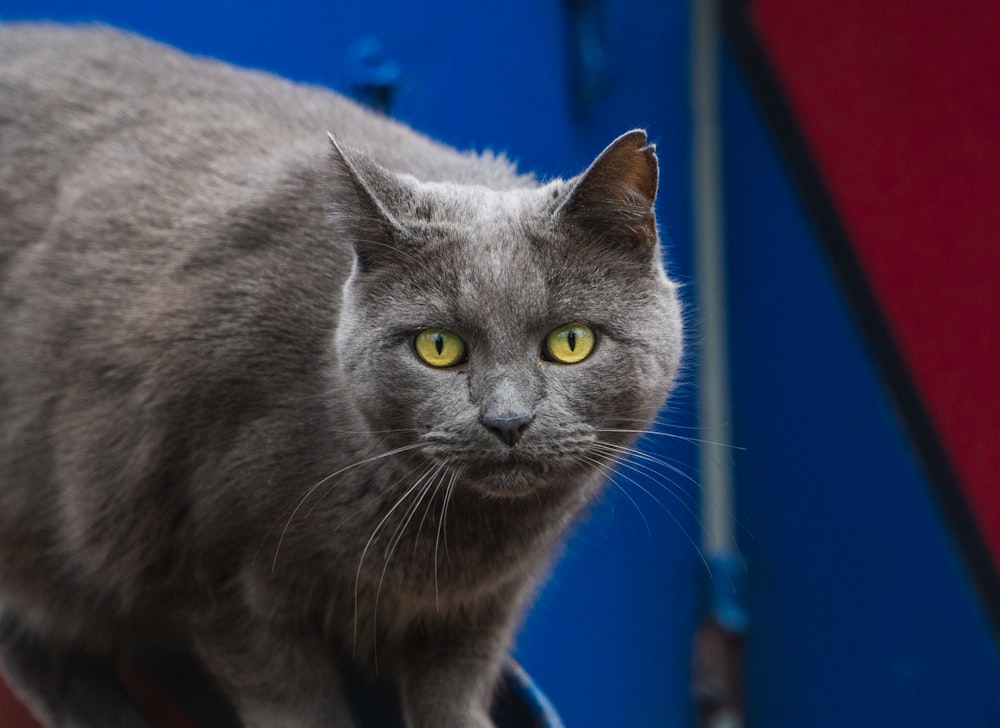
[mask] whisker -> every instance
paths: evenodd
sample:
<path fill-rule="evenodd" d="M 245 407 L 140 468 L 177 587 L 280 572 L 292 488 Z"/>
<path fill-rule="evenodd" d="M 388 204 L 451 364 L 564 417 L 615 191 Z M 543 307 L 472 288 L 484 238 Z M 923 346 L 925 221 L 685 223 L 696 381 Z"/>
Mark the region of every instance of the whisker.
<path fill-rule="evenodd" d="M 432 488 L 436 479 L 441 473 L 445 466 L 439 463 L 429 473 L 425 473 L 422 480 L 426 479 L 424 484 L 413 503 L 407 508 L 401 521 L 401 527 L 397 527 L 392 538 L 386 547 L 385 556 L 387 561 L 390 557 L 402 535 L 402 533 L 411 521 L 426 495 Z"/>
<path fill-rule="evenodd" d="M 669 508 L 647 488 L 630 476 L 617 470 L 611 477 L 618 476 L 623 478 L 631 483 L 648 496 L 663 510 L 667 513 L 671 515 Z"/>
<path fill-rule="evenodd" d="M 407 450 L 414 449 L 421 447 L 425 447 L 426 443 L 421 442 L 410 446 L 405 446 L 374 459 L 378 459 Z M 329 491 L 329 487 L 328 490 L 321 495 L 305 514 L 303 518 L 308 518 L 318 505 L 319 506 L 323 499 Z M 406 478 L 404 475 L 397 483 Z M 413 468 L 408 472 L 411 472 L 417 468 Z"/>
<path fill-rule="evenodd" d="M 616 467 L 628 469 L 640 476 L 644 475 L 653 478 L 653 482 L 676 501 L 691 515 L 700 523 L 700 515 L 695 509 L 694 505 L 683 497 L 676 489 L 667 486 L 677 486 L 671 481 L 663 478 L 663 474 L 652 467 L 644 464 L 631 462 L 627 460 L 617 460 Z M 627 477 L 621 472 L 622 477 Z"/>
<path fill-rule="evenodd" d="M 652 541 L 651 530 L 648 521 L 638 504 L 624 488 L 614 480 L 614 474 L 613 470 L 599 460 L 586 456 L 581 456 L 582 460 L 594 466 L 604 473 L 610 483 L 621 491 L 626 498 L 630 501 L 643 522 L 646 530 L 648 539 Z"/>
<path fill-rule="evenodd" d="M 632 418 L 624 416 L 626 413 L 611 414 L 607 416 L 607 419 L 616 421 L 642 423 L 648 430 L 650 425 L 660 428 L 676 430 L 705 431 L 701 425 L 684 425 L 671 421 L 669 417 L 670 413 L 664 412 L 652 419 L 646 418 Z"/>
<path fill-rule="evenodd" d="M 611 476 L 612 482 L 614 482 L 614 475 L 620 476 L 638 488 L 653 500 L 667 514 L 694 549 L 699 558 L 702 562 L 707 570 L 710 570 L 708 562 L 700 547 L 688 531 L 672 511 L 650 491 L 633 478 L 624 473 L 619 472 Z M 689 509 L 693 516 L 694 512 Z M 617 486 L 621 489 L 621 485 Z"/>
<path fill-rule="evenodd" d="M 335 477 L 350 470 L 400 453 L 419 448 L 425 447 L 425 443 L 414 443 L 368 458 L 344 467 L 323 478 L 307 490 L 303 496 L 298 500 L 281 533 L 272 562 L 271 572 L 274 572 L 280 548 L 290 526 L 296 515 L 309 497 L 320 487 Z M 264 535 L 261 542 L 261 546 L 278 522 L 277 519 Z M 287 506 L 281 515 L 288 511 Z"/>
<path fill-rule="evenodd" d="M 426 521 L 435 499 L 445 481 L 443 477 L 436 482 L 433 493 L 427 501 L 422 518 L 418 526 L 417 532 L 414 541 L 413 553 L 416 554 L 422 532 L 423 527 Z M 445 466 L 449 465 L 446 461 Z"/>
<path fill-rule="evenodd" d="M 737 450 L 744 451 L 746 448 L 730 444 L 679 435 L 680 434 L 652 430 L 634 429 L 598 428 L 594 431 L 601 433 L 617 433 L 636 434 L 646 436 L 654 436 L 665 437 L 679 440 L 693 444 L 704 445 L 712 445 Z"/>
<path fill-rule="evenodd" d="M 637 449 L 610 443 L 598 441 L 593 444 L 596 449 L 609 450 L 626 456 L 626 458 L 633 458 L 645 461 L 667 469 L 683 478 L 700 490 L 701 485 L 694 477 L 666 459 Z M 654 468 L 650 468 L 650 472 L 656 472 Z"/>
<path fill-rule="evenodd" d="M 426 478 L 427 482 L 421 489 L 413 503 L 408 509 L 401 524 L 397 529 L 386 552 L 384 564 L 378 582 L 373 608 L 372 622 L 374 665 L 377 674 L 378 669 L 377 634 L 377 617 L 381 591 L 392 556 L 405 531 L 426 495 L 431 489 L 435 481 L 445 468 L 444 464 L 440 463 L 432 470 L 422 476 L 421 480 Z"/>
<path fill-rule="evenodd" d="M 700 486 L 694 478 L 667 463 L 653 457 L 639 457 L 644 454 L 616 448 L 603 443 L 594 443 L 593 449 L 597 453 L 614 460 L 616 464 L 633 470 L 638 473 L 647 475 L 654 478 L 658 485 L 664 486 L 668 483 L 687 493 L 688 491 L 682 488 L 665 473 L 660 468 L 665 468 L 671 472 L 675 472 L 700 489 Z"/>
<path fill-rule="evenodd" d="M 395 511 L 414 491 L 418 489 L 425 478 L 436 466 L 432 463 L 427 468 L 421 477 L 402 494 L 375 527 L 362 552 L 356 574 L 355 586 L 354 623 L 354 632 L 352 652 L 356 652 L 359 609 L 359 593 L 360 579 L 363 563 L 370 548 L 381 529 Z"/>
<path fill-rule="evenodd" d="M 631 458 L 635 458 L 647 461 L 666 468 L 672 472 L 678 474 L 698 489 L 703 491 L 703 486 L 692 476 L 666 459 L 635 449 L 599 441 L 592 444 L 595 450 L 610 448 L 616 452 L 627 453 L 626 458 L 618 461 L 621 466 L 637 468 L 641 467 L 639 463 L 630 462 Z M 700 514 L 696 513 L 691 506 L 688 506 L 686 501 L 682 501 L 675 491 L 665 486 L 668 482 L 672 485 L 677 485 L 651 465 L 644 465 L 641 469 L 650 476 L 655 476 L 657 484 L 661 486 L 665 491 L 684 505 L 689 512 L 700 519 Z M 738 526 L 749 533 L 745 523 L 734 512 L 730 511 L 729 515 Z"/>
<path fill-rule="evenodd" d="M 442 512 L 438 523 L 437 532 L 435 540 L 434 561 L 435 606 L 436 611 L 440 611 L 439 594 L 438 563 L 438 551 L 448 503 L 452 491 L 459 476 L 460 469 L 452 473 L 451 479 L 446 487 L 442 505 Z"/>
<path fill-rule="evenodd" d="M 438 549 L 442 534 L 445 548 L 445 552 L 450 564 L 450 556 L 447 539 L 447 530 L 446 525 L 447 513 L 457 479 L 457 474 L 449 484 L 446 490 L 443 502 L 441 519 L 439 523 L 438 535 L 438 540 L 435 546 L 435 579 L 437 588 L 437 575 Z"/>

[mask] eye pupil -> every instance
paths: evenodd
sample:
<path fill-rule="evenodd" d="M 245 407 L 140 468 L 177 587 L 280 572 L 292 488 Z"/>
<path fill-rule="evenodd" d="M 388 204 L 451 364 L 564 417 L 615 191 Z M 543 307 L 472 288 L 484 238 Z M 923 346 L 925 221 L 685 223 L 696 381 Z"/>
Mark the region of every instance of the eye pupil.
<path fill-rule="evenodd" d="M 443 368 L 453 367 L 464 362 L 466 357 L 466 346 L 463 340 L 457 335 L 446 330 L 431 328 L 420 331 L 416 336 L 414 342 L 414 350 L 419 359 L 432 367 Z"/>
<path fill-rule="evenodd" d="M 546 360 L 563 364 L 576 364 L 588 358 L 594 349 L 596 341 L 595 333 L 589 326 L 579 323 L 571 323 L 558 328 L 550 332 L 546 338 L 541 357 Z"/>

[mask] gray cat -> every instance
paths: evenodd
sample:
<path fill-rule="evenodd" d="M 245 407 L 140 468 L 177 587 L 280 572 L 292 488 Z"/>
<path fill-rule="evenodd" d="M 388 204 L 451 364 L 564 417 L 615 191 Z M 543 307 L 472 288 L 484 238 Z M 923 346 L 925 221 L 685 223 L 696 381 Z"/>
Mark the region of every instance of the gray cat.
<path fill-rule="evenodd" d="M 352 726 L 338 668 L 345 660 L 398 682 L 409 728 L 478 728 L 492 726 L 488 710 L 513 630 L 567 528 L 601 489 L 611 466 L 663 404 L 682 354 L 676 289 L 663 270 L 654 214 L 658 161 L 641 130 L 617 138 L 580 177 L 539 184 L 496 156 L 458 153 L 328 92 L 183 54 L 106 28 L 0 27 L 0 640 L 7 677 L 46 726 L 147 726 L 118 691 L 108 656 L 141 646 L 185 645 L 217 681 L 247 727 Z"/>

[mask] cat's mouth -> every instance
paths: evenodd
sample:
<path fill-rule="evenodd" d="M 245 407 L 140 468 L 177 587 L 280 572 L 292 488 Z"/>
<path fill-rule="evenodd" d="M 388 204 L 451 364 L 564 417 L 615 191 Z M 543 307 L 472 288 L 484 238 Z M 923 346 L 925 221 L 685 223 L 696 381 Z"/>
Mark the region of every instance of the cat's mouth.
<path fill-rule="evenodd" d="M 578 460 L 562 458 L 540 459 L 525 457 L 509 457 L 502 460 L 465 462 L 461 467 L 461 480 L 491 496 L 512 497 L 525 496 L 537 493 L 542 490 L 567 482 L 567 476 L 572 474 L 575 470 L 586 470 L 585 466 Z"/>
<path fill-rule="evenodd" d="M 565 483 L 569 476 L 593 470 L 588 457 L 592 436 L 588 433 L 577 433 L 572 437 L 563 437 L 559 441 L 546 444 L 524 440 L 512 446 L 502 446 L 491 439 L 462 436 L 458 433 L 437 432 L 425 435 L 426 448 L 422 449 L 422 454 L 429 455 L 460 474 L 460 479 L 477 489 L 493 495 L 512 496 L 534 493 L 558 483 Z"/>

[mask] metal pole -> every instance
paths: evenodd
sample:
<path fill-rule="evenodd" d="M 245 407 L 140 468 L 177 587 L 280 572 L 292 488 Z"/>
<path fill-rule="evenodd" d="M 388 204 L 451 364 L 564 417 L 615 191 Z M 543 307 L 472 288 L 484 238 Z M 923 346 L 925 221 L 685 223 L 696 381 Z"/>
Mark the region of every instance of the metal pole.
<path fill-rule="evenodd" d="M 743 566 L 738 554 L 735 535 L 732 467 L 728 444 L 731 440 L 726 301 L 719 83 L 719 0 L 693 0 L 691 10 L 692 182 L 696 272 L 699 310 L 701 314 L 699 372 L 699 417 L 703 441 L 700 452 L 702 547 L 710 567 L 709 612 L 695 636 L 694 653 L 693 689 L 699 708 L 699 724 L 705 728 L 737 728 L 743 725 L 742 694 L 742 648 L 745 617 L 737 587 Z"/>

